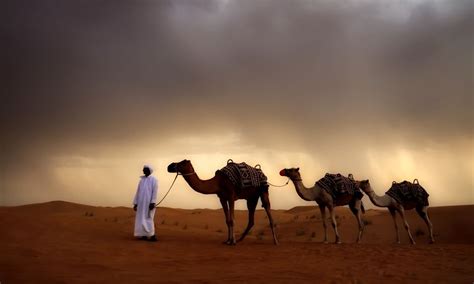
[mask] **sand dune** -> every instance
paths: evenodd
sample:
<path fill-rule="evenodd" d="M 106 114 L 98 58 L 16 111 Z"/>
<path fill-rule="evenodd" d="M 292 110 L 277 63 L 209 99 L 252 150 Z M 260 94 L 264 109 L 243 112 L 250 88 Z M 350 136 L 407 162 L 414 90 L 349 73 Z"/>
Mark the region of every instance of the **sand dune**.
<path fill-rule="evenodd" d="M 355 219 L 347 208 L 336 208 L 343 245 L 321 244 L 322 232 L 321 217 L 317 207 L 296 207 L 290 210 L 273 210 L 281 246 L 273 246 L 267 220 L 262 209 L 256 212 L 256 225 L 245 241 L 233 247 L 220 244 L 226 238 L 226 228 L 222 210 L 197 209 L 193 210 L 159 208 L 155 219 L 159 243 L 152 243 L 135 240 L 132 236 L 134 213 L 131 208 L 119 207 L 96 207 L 56 201 L 47 203 L 13 207 L 0 207 L 0 283 L 139 283 L 158 282 L 175 283 L 182 282 L 215 283 L 229 282 L 260 283 L 266 282 L 287 283 L 303 282 L 358 283 L 401 282 L 470 283 L 474 281 L 474 225 L 472 220 L 474 206 L 458 206 L 430 208 L 430 215 L 434 225 L 436 244 L 428 246 L 426 226 L 413 211 L 408 213 L 408 218 L 417 242 L 415 246 L 409 245 L 405 231 L 401 225 L 402 245 L 394 244 L 394 230 L 391 218 L 385 210 L 368 210 L 364 216 L 367 225 L 361 245 L 354 244 L 357 228 Z M 246 227 L 247 211 L 236 211 L 236 226 L 238 234 Z M 330 240 L 334 240 L 333 229 L 329 227 Z"/>

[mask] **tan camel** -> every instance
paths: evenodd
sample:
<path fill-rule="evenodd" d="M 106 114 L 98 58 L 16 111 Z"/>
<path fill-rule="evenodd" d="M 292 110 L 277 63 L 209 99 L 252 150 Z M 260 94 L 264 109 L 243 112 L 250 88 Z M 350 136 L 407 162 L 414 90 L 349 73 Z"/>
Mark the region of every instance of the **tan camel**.
<path fill-rule="evenodd" d="M 402 219 L 410 240 L 412 244 L 415 244 L 415 240 L 414 240 L 410 231 L 410 228 L 405 216 L 405 210 L 410 210 L 415 208 L 420 217 L 424 220 L 428 228 L 430 236 L 430 243 L 434 243 L 433 231 L 433 227 L 431 222 L 428 216 L 428 206 L 424 206 L 423 204 L 417 204 L 417 202 L 412 201 L 404 203 L 400 203 L 390 196 L 386 194 L 382 196 L 378 196 L 371 187 L 369 180 L 357 181 L 359 188 L 367 194 L 374 205 L 378 207 L 384 207 L 388 208 L 393 220 L 395 226 L 397 243 L 400 243 L 400 239 L 398 227 L 396 219 L 396 212 L 398 212 Z"/>
<path fill-rule="evenodd" d="M 268 185 L 261 187 L 250 187 L 243 190 L 238 190 L 230 180 L 218 170 L 214 177 L 208 180 L 201 180 L 195 172 L 190 160 L 184 160 L 178 163 L 171 163 L 168 167 L 168 172 L 175 173 L 180 173 L 193 190 L 203 194 L 216 194 L 221 202 L 225 216 L 228 229 L 228 239 L 223 243 L 230 245 L 236 245 L 234 230 L 234 202 L 239 199 L 246 199 L 249 213 L 248 218 L 248 224 L 244 232 L 236 242 L 242 241 L 254 225 L 254 216 L 259 197 L 262 202 L 262 206 L 266 211 L 272 232 L 274 243 L 278 246 L 278 241 L 275 233 L 273 220 L 270 209 L 270 203 L 268 189 Z"/>
<path fill-rule="evenodd" d="M 333 198 L 329 193 L 317 184 L 310 188 L 305 187 L 299 172 L 299 168 L 291 168 L 289 169 L 284 169 L 280 171 L 280 175 L 289 177 L 292 181 L 294 183 L 297 194 L 304 200 L 309 201 L 316 201 L 320 209 L 324 231 L 324 243 L 328 243 L 325 207 L 327 207 L 329 211 L 333 228 L 335 233 L 337 245 L 341 243 L 337 227 L 337 223 L 335 214 L 334 207 L 339 206 L 349 205 L 350 209 L 357 219 L 359 232 L 358 231 L 357 242 L 358 244 L 361 240 L 364 228 L 364 225 L 361 219 L 361 211 L 365 213 L 362 200 L 352 195 L 346 194 L 335 200 Z"/>

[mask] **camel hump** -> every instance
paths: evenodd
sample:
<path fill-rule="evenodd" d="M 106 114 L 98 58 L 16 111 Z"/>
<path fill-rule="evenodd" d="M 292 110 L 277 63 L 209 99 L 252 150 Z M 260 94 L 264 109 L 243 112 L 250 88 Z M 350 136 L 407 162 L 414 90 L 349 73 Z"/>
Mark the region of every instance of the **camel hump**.
<path fill-rule="evenodd" d="M 363 195 L 353 179 L 353 176 L 349 178 L 342 176 L 340 173 L 336 174 L 331 174 L 327 173 L 324 177 L 317 181 L 316 184 L 322 188 L 327 192 L 335 199 L 336 199 L 340 196 L 348 194 L 357 198 L 358 199 L 362 199 Z"/>
<path fill-rule="evenodd" d="M 394 184 L 386 193 L 386 194 L 395 199 L 398 203 L 414 202 L 418 205 L 428 206 L 429 204 L 428 199 L 429 195 L 426 191 L 418 182 L 419 181 L 415 179 L 414 183 L 406 181 L 399 183 Z"/>
<path fill-rule="evenodd" d="M 260 168 L 250 166 L 244 162 L 240 163 L 235 163 L 231 162 L 224 167 L 220 170 L 234 185 L 241 189 L 250 187 L 254 187 L 267 186 L 267 178 L 264 174 Z"/>

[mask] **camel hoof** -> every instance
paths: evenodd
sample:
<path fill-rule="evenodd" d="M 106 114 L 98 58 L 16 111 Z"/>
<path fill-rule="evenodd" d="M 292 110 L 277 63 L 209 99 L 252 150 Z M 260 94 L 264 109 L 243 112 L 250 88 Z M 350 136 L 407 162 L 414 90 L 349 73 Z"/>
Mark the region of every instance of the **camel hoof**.
<path fill-rule="evenodd" d="M 339 241 L 336 241 L 335 244 L 341 244 L 343 242 Z"/>
<path fill-rule="evenodd" d="M 328 244 L 328 241 L 326 240 L 323 241 L 324 244 Z"/>
<path fill-rule="evenodd" d="M 236 243 L 235 239 L 228 239 L 227 241 L 223 242 L 223 244 L 230 245 L 236 245 Z"/>

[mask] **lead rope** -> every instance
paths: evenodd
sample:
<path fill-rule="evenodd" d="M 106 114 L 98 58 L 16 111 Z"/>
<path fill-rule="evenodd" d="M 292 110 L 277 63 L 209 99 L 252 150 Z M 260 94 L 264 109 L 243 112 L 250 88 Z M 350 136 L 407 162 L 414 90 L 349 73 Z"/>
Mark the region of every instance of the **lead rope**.
<path fill-rule="evenodd" d="M 283 187 L 289 184 L 290 179 L 288 179 L 286 183 L 282 185 L 275 185 L 269 182 L 267 182 L 270 186 L 277 187 Z"/>
<path fill-rule="evenodd" d="M 170 187 L 165 195 L 155 206 L 155 208 L 159 206 L 157 205 L 160 205 L 164 200 L 170 192 L 173 186 L 176 181 L 179 174 L 178 171 Z"/>
<path fill-rule="evenodd" d="M 283 187 L 289 184 L 290 179 L 288 179 L 286 183 L 282 185 L 275 185 L 267 181 L 267 184 L 271 185 L 269 186 L 278 187 Z M 260 164 L 256 164 L 258 165 L 254 166 L 255 169 L 261 170 L 261 166 Z M 230 158 L 228 161 L 229 164 L 229 161 L 233 162 Z"/>
<path fill-rule="evenodd" d="M 177 179 L 177 178 L 179 175 L 186 176 L 195 174 L 195 172 L 191 173 L 184 174 L 180 174 L 178 171 L 170 187 L 165 195 L 155 206 L 155 208 L 158 207 L 159 204 L 161 204 L 170 192 Z"/>

